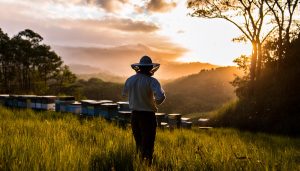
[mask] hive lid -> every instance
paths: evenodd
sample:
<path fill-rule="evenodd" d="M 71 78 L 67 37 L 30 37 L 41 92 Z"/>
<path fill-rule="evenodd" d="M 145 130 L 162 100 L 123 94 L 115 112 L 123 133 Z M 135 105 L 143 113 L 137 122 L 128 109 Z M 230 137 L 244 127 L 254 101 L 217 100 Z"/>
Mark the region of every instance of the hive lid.
<path fill-rule="evenodd" d="M 75 101 L 75 102 L 70 105 L 81 105 L 81 103 L 77 101 Z"/>
<path fill-rule="evenodd" d="M 56 99 L 58 97 L 56 96 L 47 95 L 45 96 L 38 96 L 44 99 Z"/>
<path fill-rule="evenodd" d="M 100 105 L 107 107 L 113 107 L 118 105 L 115 103 L 104 103 Z"/>
<path fill-rule="evenodd" d="M 124 104 L 129 105 L 129 102 L 128 101 L 124 102 L 125 101 L 121 101 L 116 103 L 121 105 Z"/>
<path fill-rule="evenodd" d="M 0 97 L 9 97 L 9 94 L 0 94 Z"/>
<path fill-rule="evenodd" d="M 113 103 L 113 101 L 109 100 L 98 100 L 100 101 L 96 101 L 102 104 L 105 103 Z"/>
<path fill-rule="evenodd" d="M 184 117 L 181 118 L 182 121 L 186 121 L 190 120 L 190 118 Z"/>
<path fill-rule="evenodd" d="M 168 114 L 168 116 L 175 117 L 181 116 L 181 114 Z"/>
<path fill-rule="evenodd" d="M 129 111 L 118 111 L 118 113 L 123 114 L 131 114 L 133 112 Z"/>
<path fill-rule="evenodd" d="M 156 116 L 165 116 L 167 114 L 165 113 L 155 113 Z"/>
<path fill-rule="evenodd" d="M 199 118 L 198 121 L 201 122 L 206 122 L 210 119 L 206 118 Z"/>

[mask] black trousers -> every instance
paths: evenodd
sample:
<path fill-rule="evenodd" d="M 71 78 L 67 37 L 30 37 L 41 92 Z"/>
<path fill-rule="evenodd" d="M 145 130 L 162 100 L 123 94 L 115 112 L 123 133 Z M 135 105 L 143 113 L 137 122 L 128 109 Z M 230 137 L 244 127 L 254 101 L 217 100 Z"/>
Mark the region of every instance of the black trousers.
<path fill-rule="evenodd" d="M 136 144 L 137 151 L 142 153 L 141 154 L 143 159 L 145 158 L 151 162 L 153 157 L 154 148 L 154 144 L 156 132 L 156 126 L 157 126 L 155 114 L 154 112 L 144 111 L 132 111 L 132 121 L 131 119 L 132 130 Z"/>

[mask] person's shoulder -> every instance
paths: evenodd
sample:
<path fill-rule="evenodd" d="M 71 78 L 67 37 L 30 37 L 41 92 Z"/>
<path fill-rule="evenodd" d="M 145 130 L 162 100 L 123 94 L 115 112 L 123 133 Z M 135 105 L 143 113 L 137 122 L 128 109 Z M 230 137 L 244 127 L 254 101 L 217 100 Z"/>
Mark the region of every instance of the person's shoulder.
<path fill-rule="evenodd" d="M 135 74 L 127 78 L 126 82 L 127 82 L 137 77 L 137 75 Z"/>
<path fill-rule="evenodd" d="M 152 83 L 159 84 L 161 83 L 154 77 L 150 77 Z"/>

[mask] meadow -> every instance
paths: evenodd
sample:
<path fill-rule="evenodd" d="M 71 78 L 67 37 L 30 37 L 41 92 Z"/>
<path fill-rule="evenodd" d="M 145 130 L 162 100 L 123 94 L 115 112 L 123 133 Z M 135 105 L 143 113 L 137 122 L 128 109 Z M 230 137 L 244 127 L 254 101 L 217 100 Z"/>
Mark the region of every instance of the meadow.
<path fill-rule="evenodd" d="M 152 166 L 147 166 L 139 157 L 135 152 L 134 140 L 129 127 L 125 128 L 120 128 L 115 122 L 108 122 L 100 118 L 88 119 L 82 119 L 71 114 L 63 114 L 49 111 L 43 112 L 38 112 L 30 110 L 17 110 L 0 107 L 0 170 L 300 170 L 300 138 L 295 138 L 258 133 L 242 132 L 234 129 L 222 128 L 215 128 L 208 130 L 202 130 L 194 127 L 190 130 L 158 130 L 156 138 L 155 151 L 155 158 Z"/>

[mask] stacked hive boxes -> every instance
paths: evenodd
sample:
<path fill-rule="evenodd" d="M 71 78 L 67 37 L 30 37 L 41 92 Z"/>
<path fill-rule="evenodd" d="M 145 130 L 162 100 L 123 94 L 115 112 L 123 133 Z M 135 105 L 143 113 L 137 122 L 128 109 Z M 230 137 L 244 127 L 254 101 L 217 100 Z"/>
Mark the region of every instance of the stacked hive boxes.
<path fill-rule="evenodd" d="M 101 116 L 105 118 L 106 119 L 111 120 L 117 117 L 118 113 L 118 104 L 116 103 L 105 103 L 101 104 Z"/>
<path fill-rule="evenodd" d="M 55 101 L 57 97 L 55 96 L 40 96 L 41 104 L 41 109 L 44 110 L 49 110 L 54 111 L 55 109 Z"/>
<path fill-rule="evenodd" d="M 192 121 L 191 123 L 190 118 L 182 117 L 181 120 L 181 124 L 182 128 L 186 128 L 191 129 L 192 125 Z"/>
<path fill-rule="evenodd" d="M 131 113 L 132 115 L 131 111 L 129 107 L 129 102 L 117 102 L 118 106 L 118 117 L 117 115 L 119 123 L 121 126 L 125 126 L 126 124 L 131 122 Z"/>
<path fill-rule="evenodd" d="M 104 112 L 105 114 L 102 104 L 111 103 L 113 102 L 109 100 L 102 100 L 98 101 L 92 100 L 83 100 L 81 101 L 82 111 L 82 115 L 87 116 L 93 116 L 91 117 L 98 116 L 104 116 Z"/>
<path fill-rule="evenodd" d="M 68 105 L 68 109 L 67 110 L 68 112 L 80 115 L 82 112 L 82 104 L 79 102 L 75 101 L 75 102 Z"/>
<path fill-rule="evenodd" d="M 1 94 L 0 97 L 0 105 L 4 105 L 3 106 L 7 105 L 7 102 L 9 98 L 9 95 L 7 94 Z"/>
<path fill-rule="evenodd" d="M 183 115 L 179 114 L 168 114 L 168 121 L 170 128 L 180 128 L 181 126 L 181 116 Z"/>
<path fill-rule="evenodd" d="M 168 127 L 168 123 L 167 125 L 168 120 L 167 115 L 164 113 L 155 113 L 157 124 L 158 127 L 164 129 L 166 127 Z"/>

